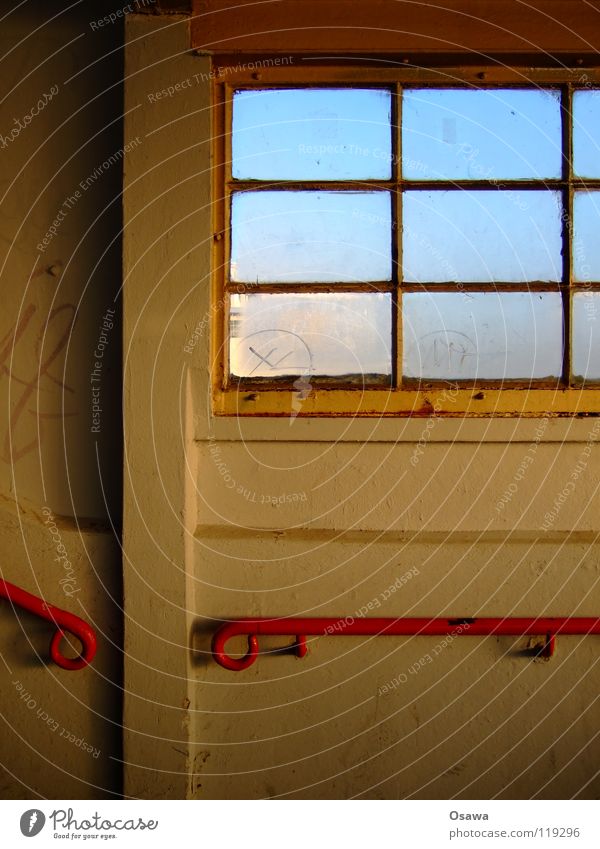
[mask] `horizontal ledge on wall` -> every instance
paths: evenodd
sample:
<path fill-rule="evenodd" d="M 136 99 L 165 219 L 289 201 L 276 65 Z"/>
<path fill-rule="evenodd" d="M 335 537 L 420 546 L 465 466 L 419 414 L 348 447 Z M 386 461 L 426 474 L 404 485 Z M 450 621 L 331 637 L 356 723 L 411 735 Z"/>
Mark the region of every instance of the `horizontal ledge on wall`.
<path fill-rule="evenodd" d="M 465 531 L 377 530 L 340 530 L 324 528 L 296 527 L 286 529 L 252 528 L 229 525 L 197 524 L 193 536 L 200 541 L 210 539 L 276 541 L 283 540 L 287 542 L 304 540 L 364 545 L 371 542 L 428 545 L 471 545 L 476 541 L 478 545 L 491 544 L 503 544 L 520 545 L 565 543 L 571 545 L 579 544 L 592 545 L 600 545 L 600 533 L 596 531 L 566 531 L 514 530 Z"/>
<path fill-rule="evenodd" d="M 194 0 L 191 26 L 192 48 L 214 53 L 265 52 L 394 54 L 400 51 L 423 53 L 538 53 L 561 54 L 570 53 L 595 54 L 600 48 L 600 12 L 600 0 L 531 0 L 524 4 L 516 0 L 436 0 L 432 3 L 415 0 L 271 0 L 264 2 L 241 0 L 232 5 L 228 0 Z"/>

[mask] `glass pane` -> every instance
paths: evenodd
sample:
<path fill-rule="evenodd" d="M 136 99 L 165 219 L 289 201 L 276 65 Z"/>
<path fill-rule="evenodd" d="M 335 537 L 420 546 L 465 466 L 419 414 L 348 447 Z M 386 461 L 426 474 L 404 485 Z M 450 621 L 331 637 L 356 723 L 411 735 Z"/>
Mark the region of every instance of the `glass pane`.
<path fill-rule="evenodd" d="M 573 300 L 572 331 L 572 374 L 577 378 L 596 381 L 600 380 L 600 292 L 582 292 L 574 295 Z"/>
<path fill-rule="evenodd" d="M 557 178 L 561 176 L 561 118 L 559 93 L 555 91 L 498 89 L 490 90 L 438 89 L 415 89 L 404 91 L 402 114 L 403 175 L 409 179 L 484 179 Z"/>
<path fill-rule="evenodd" d="M 600 177 L 600 89 L 575 92 L 573 96 L 573 166 L 575 174 L 582 177 Z"/>
<path fill-rule="evenodd" d="M 391 207 L 390 194 L 386 192 L 261 191 L 237 193 L 232 197 L 232 239 L 230 276 L 233 281 L 258 283 L 275 282 L 387 281 L 391 279 Z"/>
<path fill-rule="evenodd" d="M 576 192 L 574 199 L 573 269 L 575 279 L 579 282 L 600 281 L 600 191 L 593 191 L 589 192 Z"/>
<path fill-rule="evenodd" d="M 233 106 L 232 175 L 239 179 L 288 179 L 308 180 L 351 179 L 388 179 L 391 175 L 391 93 L 387 90 L 357 89 L 280 89 L 235 92 Z"/>
<path fill-rule="evenodd" d="M 230 349 L 230 370 L 233 375 L 242 377 L 321 376 L 361 375 L 391 375 L 391 295 L 382 293 L 364 294 L 360 293 L 318 294 L 278 294 L 234 295 L 231 300 Z"/>
<path fill-rule="evenodd" d="M 559 193 L 547 191 L 501 190 L 466 191 L 458 190 L 406 191 L 403 203 L 403 274 L 406 282 L 502 282 L 557 281 L 561 279 L 561 202 Z"/>
<path fill-rule="evenodd" d="M 561 296 L 557 293 L 436 293 L 406 293 L 403 298 L 403 372 L 406 377 L 443 380 L 482 379 L 521 379 L 555 377 L 562 372 L 563 318 Z"/>

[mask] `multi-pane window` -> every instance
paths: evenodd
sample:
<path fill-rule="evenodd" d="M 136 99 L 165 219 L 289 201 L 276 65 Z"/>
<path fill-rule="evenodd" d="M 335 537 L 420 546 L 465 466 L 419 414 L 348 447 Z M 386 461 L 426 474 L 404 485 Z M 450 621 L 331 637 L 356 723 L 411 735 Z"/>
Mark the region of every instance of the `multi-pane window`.
<path fill-rule="evenodd" d="M 407 393 L 451 385 L 459 389 L 540 390 L 576 394 L 600 382 L 600 179 L 600 89 L 573 85 L 406 85 L 230 86 L 227 103 L 224 222 L 227 235 L 221 261 L 226 298 L 222 389 L 283 390 L 305 383 L 313 393 L 336 391 Z"/>

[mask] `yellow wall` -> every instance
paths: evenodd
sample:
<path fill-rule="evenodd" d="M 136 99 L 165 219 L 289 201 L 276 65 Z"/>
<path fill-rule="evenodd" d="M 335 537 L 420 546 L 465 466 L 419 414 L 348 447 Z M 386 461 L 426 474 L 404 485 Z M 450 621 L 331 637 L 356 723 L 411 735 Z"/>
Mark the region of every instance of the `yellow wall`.
<path fill-rule="evenodd" d="M 594 421 L 449 421 L 243 420 L 211 418 L 209 406 L 209 338 L 203 332 L 191 354 L 184 350 L 193 331 L 211 312 L 210 95 L 207 58 L 190 53 L 186 19 L 133 16 L 128 20 L 126 138 L 145 138 L 127 159 L 125 195 L 125 380 L 126 386 L 125 599 L 135 616 L 126 620 L 126 792 L 140 797 L 243 798 L 275 797 L 531 797 L 597 796 L 597 639 L 559 638 L 557 656 L 549 662 L 525 656 L 528 639 L 463 637 L 444 643 L 443 638 L 314 639 L 303 661 L 282 653 L 262 656 L 250 670 L 237 674 L 220 669 L 209 656 L 210 638 L 219 620 L 236 616 L 351 615 L 386 591 L 401 575 L 414 575 L 376 612 L 392 616 L 597 615 L 598 560 L 597 437 Z M 548 528 L 546 516 L 583 457 L 587 464 Z M 187 79 L 196 81 L 157 102 L 149 95 Z M 307 496 L 280 506 L 265 498 L 296 493 Z M 260 641 L 266 649 L 290 643 L 286 638 Z M 517 490 L 498 507 L 513 482 Z M 522 475 L 523 457 L 534 457 Z"/>

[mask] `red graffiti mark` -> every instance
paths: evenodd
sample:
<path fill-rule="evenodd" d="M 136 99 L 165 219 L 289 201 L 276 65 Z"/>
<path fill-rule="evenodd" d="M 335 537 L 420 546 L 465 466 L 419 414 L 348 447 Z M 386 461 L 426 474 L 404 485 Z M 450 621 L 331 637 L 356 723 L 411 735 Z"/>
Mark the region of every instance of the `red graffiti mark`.
<path fill-rule="evenodd" d="M 35 448 L 37 444 L 37 436 L 26 442 L 19 442 L 23 414 L 27 412 L 37 419 L 60 419 L 73 413 L 61 413 L 45 412 L 30 406 L 31 399 L 35 399 L 38 389 L 43 389 L 45 383 L 51 383 L 69 392 L 75 391 L 51 373 L 50 369 L 66 346 L 74 323 L 76 310 L 73 304 L 64 304 L 52 310 L 37 333 L 35 340 L 35 348 L 37 363 L 35 373 L 28 379 L 16 375 L 11 366 L 11 357 L 14 362 L 19 344 L 23 339 L 28 327 L 33 328 L 32 321 L 37 311 L 37 307 L 33 305 L 28 306 L 15 326 L 0 341 L 0 376 L 5 376 L 19 387 L 16 396 L 16 402 L 12 408 L 2 447 L 2 459 L 6 462 L 13 462 L 20 459 Z M 68 316 L 67 324 L 50 351 L 43 357 L 42 347 L 45 335 L 56 320 L 60 321 L 60 316 Z"/>

